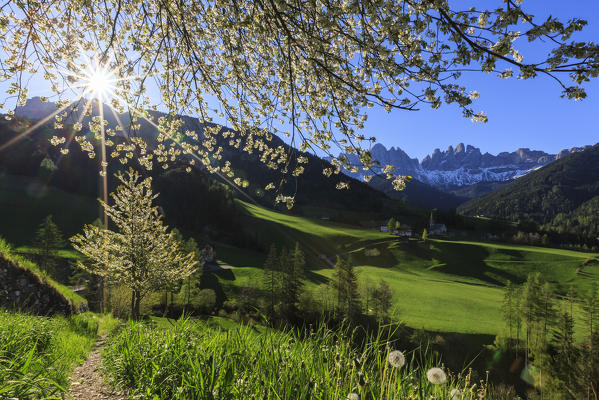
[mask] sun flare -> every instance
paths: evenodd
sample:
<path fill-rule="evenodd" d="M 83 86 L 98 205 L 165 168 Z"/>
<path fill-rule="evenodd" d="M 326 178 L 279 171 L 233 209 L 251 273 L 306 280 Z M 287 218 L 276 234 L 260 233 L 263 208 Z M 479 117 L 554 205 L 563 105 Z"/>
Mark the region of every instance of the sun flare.
<path fill-rule="evenodd" d="M 84 72 L 83 84 L 93 97 L 99 100 L 104 100 L 112 95 L 114 87 L 115 78 L 109 70 L 98 64 L 90 64 Z"/>

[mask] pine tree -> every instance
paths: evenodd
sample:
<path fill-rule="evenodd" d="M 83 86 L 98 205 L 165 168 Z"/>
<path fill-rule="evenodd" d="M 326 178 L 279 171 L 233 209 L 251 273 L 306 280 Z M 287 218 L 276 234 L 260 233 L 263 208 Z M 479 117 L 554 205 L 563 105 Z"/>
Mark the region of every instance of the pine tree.
<path fill-rule="evenodd" d="M 333 275 L 333 287 L 337 293 L 337 309 L 343 317 L 351 321 L 356 319 L 361 312 L 359 298 L 357 280 L 353 267 L 350 261 L 343 260 L 341 257 L 337 256 L 337 261 L 334 267 L 335 271 Z"/>
<path fill-rule="evenodd" d="M 189 253 L 193 253 L 195 258 L 198 263 L 198 268 L 190 275 L 186 278 L 186 282 L 185 301 L 188 307 L 191 301 L 191 296 L 198 292 L 201 282 L 203 271 L 203 266 L 199 259 L 200 255 L 200 251 L 197 243 L 193 237 L 189 237 L 183 244 L 182 247 L 184 252 Z"/>
<path fill-rule="evenodd" d="M 583 352 L 582 368 L 584 372 L 584 376 L 587 398 L 599 399 L 599 291 L 595 285 L 585 296 L 583 304 L 584 320 L 586 324 L 587 334 L 586 341 L 586 345 Z"/>
<path fill-rule="evenodd" d="M 549 282 L 545 282 L 542 286 L 540 292 L 541 296 L 540 300 L 541 304 L 540 315 L 542 323 L 542 331 L 541 335 L 542 341 L 542 345 L 545 346 L 547 342 L 547 336 L 551 328 L 554 324 L 557 317 L 557 313 L 555 309 L 555 305 L 554 294 L 551 286 Z"/>
<path fill-rule="evenodd" d="M 184 253 L 179 242 L 163 223 L 157 207 L 151 204 L 156 197 L 151 191 L 151 177 L 140 181 L 141 176 L 131 169 L 125 174 L 116 174 L 121 184 L 111 196 L 115 205 L 110 205 L 100 201 L 118 231 L 104 229 L 91 225 L 85 225 L 83 234 L 78 234 L 70 239 L 74 248 L 86 256 L 92 262 L 83 264 L 79 261 L 79 266 L 88 271 L 129 287 L 132 291 L 131 304 L 131 314 L 134 319 L 140 317 L 140 302 L 150 291 L 167 290 L 192 273 L 196 264 L 193 253 Z"/>
<path fill-rule="evenodd" d="M 527 279 L 522 288 L 522 301 L 521 310 L 526 329 L 525 332 L 526 347 L 525 358 L 526 365 L 528 365 L 529 356 L 531 351 L 536 348 L 537 341 L 533 342 L 533 338 L 537 338 L 538 326 L 540 319 L 540 305 L 539 300 L 541 296 L 540 274 L 530 274 Z"/>
<path fill-rule="evenodd" d="M 282 283 L 281 292 L 282 312 L 288 320 L 295 318 L 298 312 L 297 306 L 299 302 L 300 294 L 302 289 L 306 263 L 304 255 L 298 243 L 297 242 L 294 251 L 290 252 L 284 247 L 281 253 Z"/>
<path fill-rule="evenodd" d="M 393 294 L 391 289 L 387 282 L 383 280 L 380 280 L 378 285 L 375 290 L 374 296 L 373 296 L 375 312 L 377 317 L 384 319 L 388 317 L 389 311 L 392 305 Z"/>
<path fill-rule="evenodd" d="M 506 323 L 508 330 L 509 338 L 508 343 L 511 343 L 513 336 L 513 330 L 515 327 L 515 319 L 517 316 L 517 310 L 515 306 L 516 289 L 510 280 L 508 282 L 505 288 L 504 297 L 503 307 L 502 308 L 504 320 Z"/>
<path fill-rule="evenodd" d="M 276 246 L 272 244 L 263 267 L 263 286 L 268 295 L 268 301 L 267 314 L 271 316 L 274 314 L 274 311 L 280 289 L 280 263 L 277 254 Z"/>
<path fill-rule="evenodd" d="M 562 311 L 559 313 L 553 333 L 551 343 L 555 351 L 552 364 L 550 363 L 549 368 L 553 377 L 552 384 L 552 391 L 555 393 L 569 393 L 571 396 L 576 397 L 574 393 L 578 392 L 581 373 L 577 362 L 580 358 L 579 351 L 574 342 L 574 321 L 571 313 L 567 305 L 563 304 Z"/>
<path fill-rule="evenodd" d="M 61 231 L 60 230 L 53 220 L 52 215 L 48 215 L 40 225 L 36 234 L 34 245 L 37 249 L 37 259 L 39 268 L 46 273 L 52 273 L 57 263 L 58 249 L 63 246 L 64 242 Z"/>
<path fill-rule="evenodd" d="M 376 293 L 376 285 L 367 277 L 363 282 L 362 291 L 363 295 L 364 307 L 365 312 L 368 314 L 372 311 L 376 312 L 374 305 L 374 300 Z"/>

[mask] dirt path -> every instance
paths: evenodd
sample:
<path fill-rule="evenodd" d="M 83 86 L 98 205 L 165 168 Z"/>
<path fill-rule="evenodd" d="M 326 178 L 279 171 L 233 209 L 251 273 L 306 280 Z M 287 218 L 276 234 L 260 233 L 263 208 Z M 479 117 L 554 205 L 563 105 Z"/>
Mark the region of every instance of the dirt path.
<path fill-rule="evenodd" d="M 104 383 L 103 376 L 101 375 L 102 359 L 101 352 L 105 342 L 104 336 L 96 344 L 90 353 L 88 359 L 82 364 L 76 367 L 72 375 L 69 379 L 71 385 L 66 399 L 83 400 L 126 400 L 128 397 L 120 393 L 115 393 L 108 384 Z"/>

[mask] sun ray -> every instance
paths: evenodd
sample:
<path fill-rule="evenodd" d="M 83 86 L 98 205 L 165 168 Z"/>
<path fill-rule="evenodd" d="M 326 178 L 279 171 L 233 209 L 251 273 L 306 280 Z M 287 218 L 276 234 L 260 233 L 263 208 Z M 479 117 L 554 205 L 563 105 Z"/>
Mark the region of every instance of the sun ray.
<path fill-rule="evenodd" d="M 126 139 L 129 139 L 129 136 L 124 126 L 121 121 L 119 116 L 113 108 L 109 105 L 107 106 L 115 118 L 119 127 L 120 127 L 122 132 Z"/>
<path fill-rule="evenodd" d="M 0 152 L 17 142 L 21 140 L 30 134 L 35 130 L 53 118 L 58 114 L 65 110 L 77 101 L 79 101 L 81 97 L 80 98 L 72 101 L 43 118 L 30 127 L 26 130 L 13 138 L 7 142 L 0 146 Z"/>
<path fill-rule="evenodd" d="M 86 99 L 86 103 L 84 106 L 83 110 L 79 115 L 77 119 L 77 124 L 81 124 L 82 121 L 92 101 L 91 99 Z M 76 134 L 74 128 L 67 138 L 64 147 L 66 149 L 68 149 L 74 138 Z M 64 156 L 62 152 L 57 159 L 56 163 L 57 165 Z"/>

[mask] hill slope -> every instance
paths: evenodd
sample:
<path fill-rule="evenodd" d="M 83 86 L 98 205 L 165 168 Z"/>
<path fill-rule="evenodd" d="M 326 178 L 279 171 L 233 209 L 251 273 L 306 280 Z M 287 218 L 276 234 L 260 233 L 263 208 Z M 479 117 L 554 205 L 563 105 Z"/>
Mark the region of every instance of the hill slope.
<path fill-rule="evenodd" d="M 460 206 L 458 211 L 467 215 L 481 215 L 504 218 L 512 220 L 532 220 L 540 224 L 546 224 L 559 230 L 591 235 L 599 233 L 597 220 L 591 217 L 599 212 L 599 156 L 599 145 L 595 145 L 587 150 L 569 155 L 554 162 L 511 183 L 495 192 L 470 201 Z"/>
<path fill-rule="evenodd" d="M 334 272 L 329 262 L 339 255 L 352 257 L 362 289 L 368 282 L 375 283 L 380 279 L 387 280 L 393 291 L 393 313 L 395 318 L 404 322 L 410 327 L 449 332 L 499 334 L 503 328 L 501 309 L 503 298 L 503 286 L 508 280 L 519 283 L 525 281 L 529 273 L 538 272 L 553 285 L 558 293 L 565 294 L 572 285 L 580 294 L 585 293 L 599 276 L 599 264 L 584 265 L 586 259 L 598 255 L 574 251 L 528 246 L 462 241 L 430 240 L 427 246 L 416 240 L 400 241 L 394 236 L 371 229 L 361 229 L 319 220 L 287 215 L 238 201 L 244 215 L 244 226 L 262 232 L 264 240 L 291 247 L 298 242 L 307 255 L 309 269 L 307 286 L 312 298 L 320 302 L 326 302 L 329 295 L 327 282 Z M 226 292 L 237 291 L 241 288 L 254 286 L 263 278 L 261 269 L 266 254 L 220 246 L 217 251 L 218 258 L 235 268 L 223 272 L 220 282 Z"/>
<path fill-rule="evenodd" d="M 247 179 L 249 186 L 243 188 L 237 187 L 238 193 L 242 198 L 270 206 L 275 202 L 272 193 L 264 190 L 265 186 L 271 182 L 278 183 L 282 178 L 286 181 L 282 189 L 284 194 L 296 193 L 296 205 L 316 204 L 324 207 L 369 210 L 381 210 L 385 203 L 394 203 L 393 207 L 398 206 L 397 202 L 387 199 L 385 195 L 371 188 L 366 184 L 342 175 L 327 177 L 323 175 L 322 169 L 330 165 L 325 161 L 309 153 L 304 153 L 294 149 L 292 159 L 299 156 L 306 156 L 309 161 L 303 174 L 296 178 L 289 174 L 282 176 L 280 172 L 267 168 L 257 154 L 249 154 L 241 150 L 248 139 L 236 133 L 242 143 L 236 147 L 231 140 L 220 135 L 215 137 L 216 141 L 213 148 L 223 147 L 222 159 L 212 159 L 213 165 L 223 165 L 228 161 L 236 175 L 243 179 Z M 45 124 L 12 147 L 2 152 L 0 159 L 0 169 L 6 163 L 6 167 L 12 174 L 27 175 L 38 172 L 41 162 L 47 155 L 56 165 L 58 172 L 63 172 L 66 167 L 59 165 L 70 161 L 81 167 L 78 171 L 69 171 L 70 174 L 83 170 L 97 176 L 97 161 L 90 162 L 74 142 L 69 146 L 73 148 L 68 157 L 63 157 L 47 142 L 52 135 L 69 136 L 70 125 L 79 119 L 80 111 L 69 111 L 64 120 L 65 126 L 64 132 L 55 133 L 51 123 Z M 51 113 L 56 107 L 50 103 L 42 103 L 37 97 L 27 101 L 26 105 L 17 109 L 16 114 L 20 117 L 15 120 L 0 123 L 0 146 L 25 129 L 28 123 L 24 119 L 36 120 Z M 136 136 L 145 138 L 151 148 L 156 145 L 157 132 L 155 125 L 141 118 Z M 183 125 L 179 131 L 195 131 L 202 139 L 205 128 L 216 124 L 202 124 L 197 118 L 182 116 Z M 104 105 L 104 114 L 108 123 L 107 127 L 116 128 L 117 122 L 108 107 Z M 347 192 L 334 188 L 339 181 L 350 181 L 351 196 L 347 196 Z M 287 151 L 291 148 L 274 134 L 269 145 L 273 147 L 281 146 Z M 126 130 L 130 124 L 130 117 L 128 113 L 119 114 L 119 119 Z M 109 160 L 109 171 L 114 171 L 120 168 L 118 160 Z M 14 154 L 33 154 L 32 160 L 15 159 Z M 82 117 L 83 134 L 87 134 L 86 128 L 91 117 Z M 155 120 L 166 115 L 152 110 L 150 114 Z M 99 107 L 92 106 L 92 115 L 99 115 Z M 54 177 L 52 184 L 59 186 L 65 184 Z M 115 136 L 115 142 L 124 142 L 124 136 Z M 213 179 L 223 181 L 214 174 Z M 223 131 L 232 131 L 223 127 Z M 1 161 L 6 156 L 7 162 Z"/>

